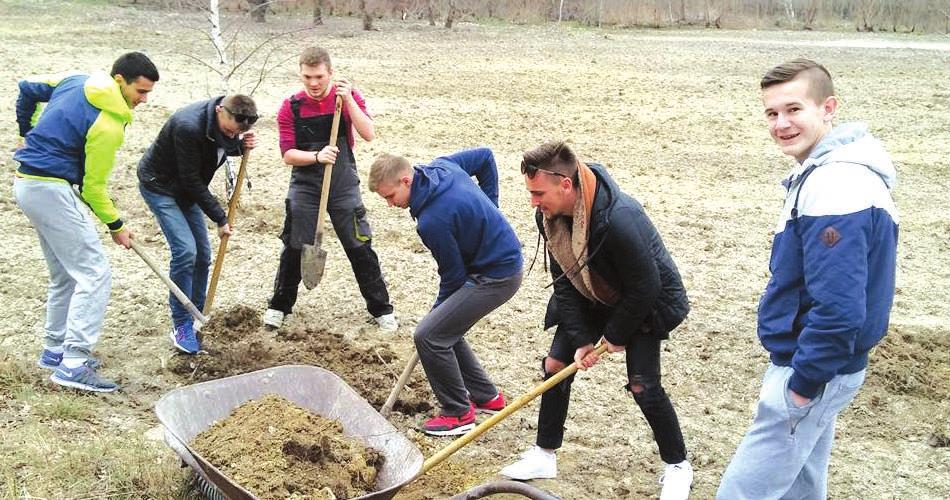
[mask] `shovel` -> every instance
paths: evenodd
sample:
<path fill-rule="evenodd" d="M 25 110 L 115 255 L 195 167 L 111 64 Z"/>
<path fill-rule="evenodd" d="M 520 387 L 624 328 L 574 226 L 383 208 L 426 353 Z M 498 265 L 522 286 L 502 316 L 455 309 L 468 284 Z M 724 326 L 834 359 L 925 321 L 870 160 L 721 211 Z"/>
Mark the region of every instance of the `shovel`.
<path fill-rule="evenodd" d="M 579 369 L 576 361 L 562 369 L 555 375 L 508 405 L 503 409 L 442 449 L 424 462 L 422 467 L 416 477 L 421 476 L 463 447 L 490 429 L 499 422 L 518 410 L 534 399 L 573 374 Z M 607 344 L 601 344 L 593 352 L 599 356 L 607 352 Z"/>
<path fill-rule="evenodd" d="M 301 278 L 307 289 L 313 289 L 319 284 L 323 276 L 327 257 L 327 253 L 322 247 L 323 227 L 327 209 L 333 163 L 324 165 L 324 173 L 314 245 L 303 244 L 301 258 Z M 336 99 L 329 144 L 336 146 L 340 118 L 342 107 L 342 98 L 338 95 Z"/>
<path fill-rule="evenodd" d="M 211 310 L 219 277 L 223 264 L 229 238 L 228 234 L 221 236 L 217 256 L 215 260 L 203 312 L 204 315 L 210 315 Z M 233 224 L 236 213 L 237 206 L 243 183 L 246 173 L 246 169 L 249 157 L 249 151 L 245 151 L 242 158 L 234 190 L 230 198 L 227 218 L 227 222 L 233 229 Z"/>
<path fill-rule="evenodd" d="M 208 317 L 201 313 L 178 286 L 167 276 L 160 270 L 153 260 L 149 257 L 135 240 L 130 240 L 131 247 L 139 256 L 152 270 L 158 276 L 162 279 L 169 289 L 186 308 L 195 320 L 203 324 L 208 322 Z"/>
<path fill-rule="evenodd" d="M 385 403 L 379 412 L 384 418 L 389 418 L 393 407 L 398 398 L 399 395 L 411 376 L 413 370 L 419 359 L 418 352 L 414 352 L 396 383 Z"/>

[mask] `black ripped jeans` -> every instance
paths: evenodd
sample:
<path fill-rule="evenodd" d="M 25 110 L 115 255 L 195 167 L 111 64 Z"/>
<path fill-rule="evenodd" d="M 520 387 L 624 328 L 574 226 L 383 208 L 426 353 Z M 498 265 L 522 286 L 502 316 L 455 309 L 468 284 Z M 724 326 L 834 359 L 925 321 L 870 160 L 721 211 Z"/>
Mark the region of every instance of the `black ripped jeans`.
<path fill-rule="evenodd" d="M 633 335 L 625 350 L 628 383 L 626 387 L 632 394 L 653 432 L 662 460 L 667 463 L 679 463 L 686 459 L 686 448 L 676 414 L 669 397 L 660 384 L 660 339 L 649 333 Z M 557 449 L 562 445 L 564 430 L 573 379 L 573 375 L 542 395 L 538 422 L 537 445 L 542 448 Z M 575 348 L 567 335 L 561 332 L 559 328 L 555 333 L 548 356 L 567 365 L 574 362 Z M 643 390 L 637 393 L 630 390 L 630 383 L 643 386 Z M 552 377 L 554 373 L 545 373 L 545 379 Z"/>

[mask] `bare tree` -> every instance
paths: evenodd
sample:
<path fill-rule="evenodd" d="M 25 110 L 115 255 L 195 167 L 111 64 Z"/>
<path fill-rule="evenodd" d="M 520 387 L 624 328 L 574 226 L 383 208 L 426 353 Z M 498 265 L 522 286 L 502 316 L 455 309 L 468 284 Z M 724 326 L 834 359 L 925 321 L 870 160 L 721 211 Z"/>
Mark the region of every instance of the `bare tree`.
<path fill-rule="evenodd" d="M 444 25 L 445 29 L 451 29 L 454 22 L 455 17 L 457 14 L 456 4 L 456 0 L 448 0 L 448 6 L 447 13 Z"/>
<path fill-rule="evenodd" d="M 426 7 L 429 26 L 436 26 L 435 17 L 436 19 L 435 12 L 435 8 L 434 4 L 435 0 L 426 0 Z"/>
<path fill-rule="evenodd" d="M 363 30 L 370 31 L 374 29 L 373 24 L 373 18 L 367 7 L 367 3 L 366 0 L 359 0 L 359 6 L 362 18 L 362 22 Z"/>
<path fill-rule="evenodd" d="M 268 6 L 269 0 L 247 0 L 250 7 L 250 12 L 253 19 L 257 22 L 261 23 L 265 22 L 265 19 Z"/>
<path fill-rule="evenodd" d="M 821 1 L 819 0 L 809 0 L 806 6 L 802 11 L 803 30 L 811 30 L 814 28 L 814 24 L 818 15 Z"/>
<path fill-rule="evenodd" d="M 313 0 L 313 7 L 312 24 L 315 26 L 322 25 L 323 23 L 322 8 L 323 0 Z"/>

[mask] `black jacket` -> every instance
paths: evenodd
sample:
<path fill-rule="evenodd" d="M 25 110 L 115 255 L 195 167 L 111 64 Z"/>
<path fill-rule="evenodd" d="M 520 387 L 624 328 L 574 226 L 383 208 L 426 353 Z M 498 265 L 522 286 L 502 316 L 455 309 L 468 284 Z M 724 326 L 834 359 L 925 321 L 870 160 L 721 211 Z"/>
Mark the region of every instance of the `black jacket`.
<path fill-rule="evenodd" d="M 633 334 L 651 334 L 664 339 L 689 313 L 689 301 L 680 275 L 658 232 L 638 201 L 622 192 L 603 166 L 589 163 L 597 179 L 597 184 L 590 222 L 588 249 L 588 267 L 606 280 L 620 295 L 620 301 L 612 307 L 588 300 L 577 290 L 551 255 L 551 270 L 554 280 L 554 293 L 550 301 L 545 321 L 545 328 L 558 324 L 560 332 L 568 334 L 576 347 L 596 342 L 601 335 L 613 344 L 626 345 Z M 547 240 L 543 225 L 543 216 L 539 209 L 536 214 L 536 221 L 543 237 Z"/>
<path fill-rule="evenodd" d="M 140 183 L 152 191 L 176 198 L 180 206 L 187 207 L 196 203 L 209 218 L 220 226 L 227 222 L 227 215 L 208 187 L 216 171 L 224 163 L 225 157 L 219 157 L 218 149 L 223 148 L 227 156 L 241 155 L 241 140 L 236 138 L 232 139 L 221 134 L 215 111 L 224 96 L 220 96 L 209 100 L 193 103 L 175 112 L 164 125 L 156 139 L 139 162 L 137 173 Z"/>

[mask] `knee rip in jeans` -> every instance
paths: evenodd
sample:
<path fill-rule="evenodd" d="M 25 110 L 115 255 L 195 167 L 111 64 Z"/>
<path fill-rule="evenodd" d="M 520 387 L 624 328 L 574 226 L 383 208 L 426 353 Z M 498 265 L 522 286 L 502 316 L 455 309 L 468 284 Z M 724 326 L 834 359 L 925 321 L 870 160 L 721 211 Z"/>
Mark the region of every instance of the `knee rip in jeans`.
<path fill-rule="evenodd" d="M 546 380 L 552 377 L 567 365 L 557 359 L 546 356 L 541 359 L 541 371 L 544 379 Z"/>
<path fill-rule="evenodd" d="M 645 377 L 638 375 L 634 375 L 628 383 L 623 386 L 628 395 L 632 397 L 636 400 L 644 399 L 645 398 L 655 396 L 658 388 L 660 392 L 663 392 L 658 380 L 652 377 Z"/>
<path fill-rule="evenodd" d="M 567 365 L 555 359 L 547 356 L 541 359 L 541 369 L 543 380 L 547 380 L 554 376 Z M 564 391 L 568 390 L 574 379 L 574 374 L 566 378 L 554 387 Z M 550 365 L 549 367 L 548 360 L 550 360 Z M 552 368 L 549 372 L 548 368 Z"/>

